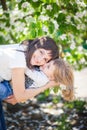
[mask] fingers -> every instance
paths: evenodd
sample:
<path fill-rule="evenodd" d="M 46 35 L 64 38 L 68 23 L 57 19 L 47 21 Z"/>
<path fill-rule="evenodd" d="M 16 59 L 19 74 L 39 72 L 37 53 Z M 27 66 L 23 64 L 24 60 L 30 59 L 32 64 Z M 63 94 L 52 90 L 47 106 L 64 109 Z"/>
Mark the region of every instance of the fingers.
<path fill-rule="evenodd" d="M 9 99 L 10 99 L 14 97 L 14 95 L 11 95 L 6 98 Z"/>
<path fill-rule="evenodd" d="M 18 102 L 13 98 L 8 98 L 4 100 L 4 101 L 13 105 L 14 105 Z"/>

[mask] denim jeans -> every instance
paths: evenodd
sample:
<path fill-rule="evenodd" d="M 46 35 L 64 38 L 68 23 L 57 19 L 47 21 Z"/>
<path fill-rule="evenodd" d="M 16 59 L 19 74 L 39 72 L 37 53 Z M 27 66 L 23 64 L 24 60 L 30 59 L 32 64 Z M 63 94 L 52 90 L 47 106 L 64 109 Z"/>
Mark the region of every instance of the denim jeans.
<path fill-rule="evenodd" d="M 10 85 L 9 81 L 5 81 L 5 80 L 2 82 L 0 82 L 0 130 L 6 130 L 6 126 L 5 122 L 3 109 L 2 104 L 2 100 L 6 99 L 7 97 L 13 94 L 13 91 Z"/>
<path fill-rule="evenodd" d="M 5 80 L 2 82 L 0 82 L 0 100 L 4 100 L 5 99 L 9 96 L 13 94 L 13 91 L 10 85 L 9 81 L 5 81 Z"/>
<path fill-rule="evenodd" d="M 1 99 L 0 102 L 0 130 L 6 130 L 6 126 L 5 122 L 3 109 Z"/>

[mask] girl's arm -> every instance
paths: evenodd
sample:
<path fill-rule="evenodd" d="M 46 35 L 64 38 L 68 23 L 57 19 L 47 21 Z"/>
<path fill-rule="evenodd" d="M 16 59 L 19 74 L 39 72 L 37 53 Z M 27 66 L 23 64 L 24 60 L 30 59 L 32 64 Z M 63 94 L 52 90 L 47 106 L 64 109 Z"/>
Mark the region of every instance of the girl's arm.
<path fill-rule="evenodd" d="M 25 78 L 24 74 L 25 70 L 24 68 L 15 68 L 17 69 L 12 69 L 12 83 L 14 95 L 17 101 L 18 102 L 25 101 L 32 98 L 45 90 L 54 86 L 58 86 L 58 83 L 53 82 L 55 81 L 50 81 L 49 83 L 44 86 L 40 88 L 34 89 L 25 89 Z"/>

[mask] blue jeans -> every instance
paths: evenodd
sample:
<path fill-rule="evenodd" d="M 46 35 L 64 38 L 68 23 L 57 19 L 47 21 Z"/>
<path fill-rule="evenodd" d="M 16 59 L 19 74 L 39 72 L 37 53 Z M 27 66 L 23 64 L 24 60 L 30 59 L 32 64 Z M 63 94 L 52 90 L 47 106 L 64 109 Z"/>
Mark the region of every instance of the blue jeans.
<path fill-rule="evenodd" d="M 2 103 L 0 99 L 0 130 L 6 130 L 6 126 L 4 116 L 3 108 L 2 107 Z"/>
<path fill-rule="evenodd" d="M 10 85 L 9 81 L 4 80 L 3 82 L 0 82 L 0 100 L 4 100 L 5 99 L 9 96 L 13 94 L 13 91 Z"/>
<path fill-rule="evenodd" d="M 13 94 L 13 91 L 10 85 L 9 81 L 5 81 L 5 80 L 2 82 L 0 82 L 0 130 L 6 130 L 6 126 L 5 122 L 3 109 L 2 104 L 2 100 L 6 99 L 7 97 Z"/>

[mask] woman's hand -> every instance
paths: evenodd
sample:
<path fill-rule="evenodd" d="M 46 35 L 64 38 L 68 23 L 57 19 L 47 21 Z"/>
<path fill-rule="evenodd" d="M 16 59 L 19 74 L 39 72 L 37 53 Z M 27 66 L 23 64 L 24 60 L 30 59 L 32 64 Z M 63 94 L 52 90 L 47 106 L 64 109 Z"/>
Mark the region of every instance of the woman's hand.
<path fill-rule="evenodd" d="M 4 101 L 13 105 L 14 105 L 18 102 L 17 101 L 14 95 L 9 96 L 7 99 L 4 100 Z"/>
<path fill-rule="evenodd" d="M 54 82 L 56 81 L 52 80 L 50 82 L 49 80 L 48 87 L 49 88 L 58 87 L 60 85 L 59 82 Z"/>

